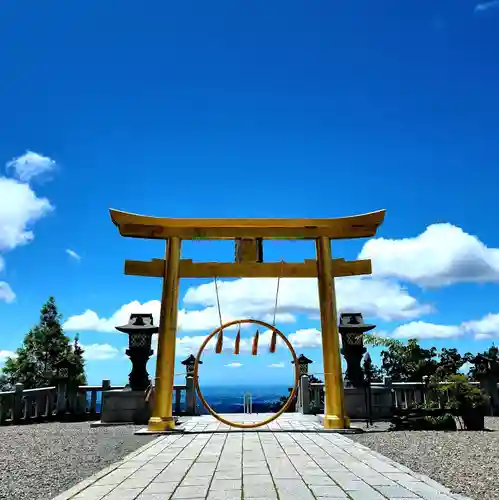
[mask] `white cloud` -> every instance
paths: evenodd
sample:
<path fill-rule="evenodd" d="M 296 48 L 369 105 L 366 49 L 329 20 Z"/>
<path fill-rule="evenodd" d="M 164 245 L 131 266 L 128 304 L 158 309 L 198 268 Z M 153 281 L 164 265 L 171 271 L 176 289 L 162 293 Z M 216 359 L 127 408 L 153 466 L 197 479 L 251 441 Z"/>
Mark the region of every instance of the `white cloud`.
<path fill-rule="evenodd" d="M 397 284 L 386 280 L 376 280 L 369 278 L 349 277 L 336 279 L 336 291 L 339 310 L 356 309 L 361 310 L 365 316 L 375 316 L 388 320 L 415 318 L 432 310 L 429 305 L 419 304 L 415 298 L 410 296 L 407 291 Z M 219 286 L 220 300 L 224 317 L 253 317 L 272 316 L 275 300 L 275 280 L 244 278 L 232 281 L 222 281 Z M 280 323 L 288 322 L 297 314 L 304 313 L 315 319 L 319 318 L 319 305 L 316 279 L 291 278 L 281 280 L 278 308 L 279 313 L 289 315 L 289 321 L 287 317 L 278 319 Z M 215 308 L 216 300 L 213 284 L 209 283 L 188 289 L 184 298 L 184 303 L 209 308 Z"/>
<path fill-rule="evenodd" d="M 312 328 L 309 329 L 304 329 L 298 330 L 294 333 L 290 334 L 288 338 L 294 349 L 307 348 L 313 348 L 322 346 L 321 337 L 321 333 L 319 330 Z"/>
<path fill-rule="evenodd" d="M 34 236 L 31 227 L 34 223 L 51 212 L 53 208 L 48 199 L 38 197 L 28 184 L 23 183 L 16 180 L 3 177 L 0 177 L 0 252 L 4 252 L 12 250 L 19 246 L 27 244 L 33 240 Z M 2 281 L 0 284 L 0 301 L 12 302 L 16 296 L 8 284 Z M 3 269 L 5 264 L 2 256 L 0 254 L 0 273 Z"/>
<path fill-rule="evenodd" d="M 424 287 L 435 287 L 467 282 L 494 282 L 499 281 L 499 249 L 486 247 L 477 237 L 466 233 L 460 228 L 448 223 L 430 225 L 423 233 L 415 237 L 400 239 L 391 239 L 377 238 L 368 240 L 359 255 L 360 259 L 371 258 L 373 265 L 373 276 L 383 278 L 390 277 L 403 281 L 412 282 Z"/>
<path fill-rule="evenodd" d="M 16 353 L 12 351 L 8 350 L 0 350 L 0 364 L 4 364 L 8 357 L 13 358 L 17 357 L 16 356 Z"/>
<path fill-rule="evenodd" d="M 96 312 L 88 309 L 83 313 L 79 315 L 72 315 L 64 324 L 64 328 L 69 331 L 83 331 L 116 332 L 115 327 L 120 325 L 127 324 L 131 313 L 143 312 L 153 314 L 153 318 L 154 324 L 159 325 L 160 300 L 153 300 L 142 304 L 138 301 L 133 301 L 123 306 L 108 318 L 100 318 Z M 178 329 L 181 331 L 210 331 L 219 325 L 219 317 L 216 307 L 207 307 L 201 310 L 195 310 L 187 311 L 183 309 L 179 310 L 178 315 Z M 275 320 L 282 323 L 291 322 L 291 314 L 278 314 Z M 223 321 L 225 322 L 236 319 L 243 316 L 238 316 L 223 314 Z"/>
<path fill-rule="evenodd" d="M 0 232 L 0 251 L 12 250 L 18 246 L 26 244 L 32 241 L 34 237 L 33 232 L 28 227 L 52 211 L 53 207 L 47 198 L 38 198 L 30 186 L 11 179 L 0 177 L 0 198 L 2 202 L 0 205 L 0 226 L 2 229 Z"/>
<path fill-rule="evenodd" d="M 49 157 L 28 150 L 25 154 L 14 158 L 10 161 L 6 163 L 6 171 L 13 170 L 18 179 L 24 182 L 28 182 L 35 177 L 52 171 L 57 167 L 56 162 Z"/>
<path fill-rule="evenodd" d="M 415 322 L 411 322 L 397 327 L 392 334 L 392 337 L 402 339 L 440 339 L 453 338 L 461 336 L 465 333 L 460 326 L 451 326 L 428 323 L 420 321 Z"/>
<path fill-rule="evenodd" d="M 223 366 L 234 368 L 238 368 L 242 366 L 242 363 L 237 362 L 234 362 L 230 363 L 226 365 Z"/>
<path fill-rule="evenodd" d="M 269 365 L 268 366 L 268 367 L 273 368 L 284 368 L 285 366 L 284 362 L 279 362 L 277 363 L 273 363 Z"/>
<path fill-rule="evenodd" d="M 12 289 L 11 288 L 8 283 L 1 281 L 0 282 L 0 301 L 3 301 L 7 303 L 11 303 L 15 300 L 16 296 Z"/>
<path fill-rule="evenodd" d="M 412 338 L 423 339 L 454 338 L 469 334 L 473 335 L 476 340 L 492 339 L 499 338 L 499 314 L 494 314 L 490 313 L 478 320 L 465 321 L 458 325 L 443 325 L 428 323 L 420 321 L 412 322 L 402 325 L 396 328 L 391 335 L 393 338 L 407 339 Z"/>
<path fill-rule="evenodd" d="M 83 357 L 86 361 L 103 360 L 108 360 L 117 357 L 120 352 L 119 349 L 109 344 L 98 344 L 94 343 L 96 344 L 82 345 L 81 346 L 84 351 Z"/>
<path fill-rule="evenodd" d="M 81 256 L 73 250 L 71 249 L 66 249 L 65 252 L 72 258 L 78 261 L 82 260 L 81 259 Z"/>
<path fill-rule="evenodd" d="M 482 339 L 486 339 L 495 338 L 499 337 L 499 314 L 494 314 L 490 313 L 485 316 L 479 320 L 475 320 L 464 322 L 461 327 L 467 332 L 473 332 L 476 340 Z"/>
<path fill-rule="evenodd" d="M 493 0 L 488 2 L 478 3 L 475 7 L 474 11 L 475 13 L 486 12 L 493 9 L 499 9 L 499 0 Z"/>
<path fill-rule="evenodd" d="M 63 326 L 65 330 L 72 331 L 84 331 L 111 332 L 117 333 L 115 326 L 127 324 L 131 313 L 153 313 L 154 324 L 158 325 L 159 317 L 160 301 L 153 300 L 142 304 L 136 300 L 124 305 L 108 318 L 99 318 L 96 312 L 88 309 L 82 314 L 69 317 Z"/>

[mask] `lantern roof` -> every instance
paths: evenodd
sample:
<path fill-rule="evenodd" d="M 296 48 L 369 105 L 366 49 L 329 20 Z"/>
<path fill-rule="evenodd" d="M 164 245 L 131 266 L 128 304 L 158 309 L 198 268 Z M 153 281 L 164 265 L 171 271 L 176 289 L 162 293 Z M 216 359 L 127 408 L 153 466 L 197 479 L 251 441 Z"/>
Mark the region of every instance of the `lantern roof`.
<path fill-rule="evenodd" d="M 186 366 L 190 365 L 194 365 L 195 363 L 196 358 L 191 354 L 184 360 L 180 363 Z M 203 363 L 200 359 L 199 364 L 203 364 Z"/>
<path fill-rule="evenodd" d="M 346 333 L 364 333 L 373 329 L 377 326 L 376 325 L 366 324 L 364 322 L 363 317 L 361 312 L 345 312 L 340 314 L 339 331 L 341 334 Z"/>
<path fill-rule="evenodd" d="M 300 354 L 298 357 L 298 363 L 301 364 L 308 364 L 306 365 L 313 363 L 313 361 L 306 357 L 304 354 Z M 293 359 L 292 364 L 294 364 L 294 360 Z"/>
<path fill-rule="evenodd" d="M 153 315 L 150 313 L 132 313 L 130 316 L 129 321 L 127 325 L 119 326 L 114 327 L 119 331 L 126 333 L 137 333 L 137 332 L 154 334 L 159 332 L 159 327 L 153 325 Z"/>

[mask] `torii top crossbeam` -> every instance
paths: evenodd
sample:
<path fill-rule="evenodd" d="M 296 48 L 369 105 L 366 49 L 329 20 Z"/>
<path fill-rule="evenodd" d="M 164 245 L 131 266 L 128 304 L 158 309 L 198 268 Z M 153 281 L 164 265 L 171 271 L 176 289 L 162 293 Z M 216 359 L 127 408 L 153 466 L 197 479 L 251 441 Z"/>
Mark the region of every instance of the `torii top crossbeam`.
<path fill-rule="evenodd" d="M 291 240 L 298 239 L 316 239 L 320 237 L 326 237 L 330 239 L 345 239 L 371 237 L 375 235 L 378 227 L 384 220 L 385 210 L 378 211 L 365 214 L 339 218 L 321 219 L 251 219 L 247 218 L 237 219 L 210 219 L 164 218 L 139 215 L 110 209 L 111 219 L 118 228 L 121 235 L 127 237 L 154 239 L 167 239 L 171 237 L 178 237 L 183 240 L 202 239 L 220 240 L 242 238 L 285 239 Z"/>

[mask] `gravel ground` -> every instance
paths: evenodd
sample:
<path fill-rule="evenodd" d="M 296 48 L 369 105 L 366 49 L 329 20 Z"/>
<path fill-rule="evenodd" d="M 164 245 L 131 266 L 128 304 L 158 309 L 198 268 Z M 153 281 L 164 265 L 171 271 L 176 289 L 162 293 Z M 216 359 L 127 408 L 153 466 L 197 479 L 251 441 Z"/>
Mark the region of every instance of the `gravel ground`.
<path fill-rule="evenodd" d="M 133 433 L 137 426 L 125 426 L 90 428 L 89 422 L 75 423 L 63 423 L 54 422 L 22 426 L 0 426 L 0 500 L 49 500 L 60 493 L 151 441 L 154 436 L 135 436 Z"/>
<path fill-rule="evenodd" d="M 386 431 L 386 425 L 376 424 L 374 428 L 363 434 L 349 435 L 348 437 L 402 464 L 419 473 L 424 474 L 441 483 L 453 491 L 479 500 L 499 500 L 499 417 L 490 417 L 485 419 L 487 431 L 481 432 L 461 431 L 453 432 L 431 431 Z"/>

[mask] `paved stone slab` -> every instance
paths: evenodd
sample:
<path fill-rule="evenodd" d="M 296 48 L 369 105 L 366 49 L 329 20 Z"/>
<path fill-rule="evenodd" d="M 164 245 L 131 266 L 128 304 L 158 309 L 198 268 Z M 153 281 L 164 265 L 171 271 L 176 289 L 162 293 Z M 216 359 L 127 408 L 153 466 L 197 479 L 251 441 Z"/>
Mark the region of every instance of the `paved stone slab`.
<path fill-rule="evenodd" d="M 285 413 L 275 421 L 264 426 L 254 429 L 241 429 L 223 424 L 217 421 L 209 415 L 188 418 L 178 428 L 187 433 L 218 432 L 226 432 L 245 433 L 254 432 L 258 433 L 263 432 L 311 431 L 322 431 L 323 427 L 314 415 L 304 415 L 296 413 Z M 273 415 L 263 413 L 261 414 L 228 414 L 223 416 L 235 422 L 252 423 L 261 421 Z"/>
<path fill-rule="evenodd" d="M 404 499 L 441 500 L 472 500 L 453 493 L 442 485 L 399 464 L 349 439 L 344 434 L 316 432 L 310 418 L 288 416 L 266 432 L 251 432 L 227 433 L 227 426 L 222 427 L 210 417 L 203 417 L 191 424 L 192 428 L 212 428 L 223 432 L 207 434 L 199 433 L 164 435 L 109 467 L 58 496 L 54 500 L 273 500 L 279 498 L 289 500 L 344 500 L 400 500 Z M 300 432 L 290 432 L 294 426 L 300 427 Z"/>

